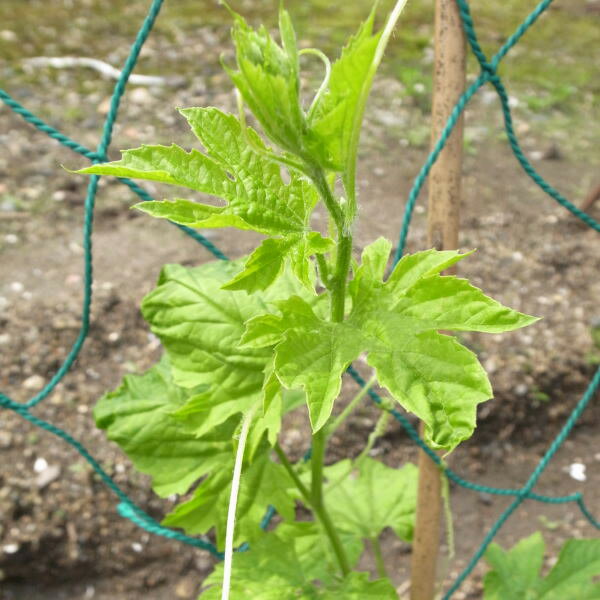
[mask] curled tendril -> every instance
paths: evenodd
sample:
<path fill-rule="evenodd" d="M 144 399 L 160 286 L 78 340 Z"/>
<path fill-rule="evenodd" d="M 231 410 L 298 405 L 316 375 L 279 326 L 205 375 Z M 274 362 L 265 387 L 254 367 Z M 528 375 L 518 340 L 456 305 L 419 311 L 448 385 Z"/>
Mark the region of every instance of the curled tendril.
<path fill-rule="evenodd" d="M 299 51 L 300 56 L 309 54 L 319 57 L 323 63 L 325 68 L 325 76 L 309 108 L 307 115 L 308 121 L 312 120 L 313 113 L 318 103 L 328 87 L 331 73 L 331 63 L 329 59 L 321 50 L 314 48 L 307 48 Z"/>

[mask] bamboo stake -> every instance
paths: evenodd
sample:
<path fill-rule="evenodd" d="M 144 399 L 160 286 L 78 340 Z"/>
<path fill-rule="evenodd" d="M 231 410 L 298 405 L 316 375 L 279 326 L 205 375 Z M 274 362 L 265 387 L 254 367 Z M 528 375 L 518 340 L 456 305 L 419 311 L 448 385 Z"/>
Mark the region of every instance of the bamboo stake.
<path fill-rule="evenodd" d="M 465 89 L 465 42 L 456 0 L 436 0 L 435 15 L 435 50 L 432 119 L 432 144 L 435 144 L 456 102 Z M 423 451 L 419 451 L 419 482 L 415 534 L 412 551 L 411 578 L 411 600 L 433 600 L 435 591 L 437 558 L 439 553 L 442 509 L 441 488 L 441 477 L 437 466 Z M 458 248 L 459 213 L 463 133 L 463 123 L 461 118 L 431 171 L 429 181 L 428 214 L 428 245 L 439 250 Z"/>

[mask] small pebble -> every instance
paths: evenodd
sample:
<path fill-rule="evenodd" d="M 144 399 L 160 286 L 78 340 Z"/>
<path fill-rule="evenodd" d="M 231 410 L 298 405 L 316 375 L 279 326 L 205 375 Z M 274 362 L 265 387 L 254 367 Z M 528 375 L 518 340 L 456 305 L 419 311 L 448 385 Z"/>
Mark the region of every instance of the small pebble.
<path fill-rule="evenodd" d="M 519 396 L 523 396 L 527 394 L 529 387 L 525 384 L 518 384 L 514 389 L 515 394 Z"/>
<path fill-rule="evenodd" d="M 23 383 L 23 387 L 28 390 L 35 391 L 40 390 L 44 387 L 45 379 L 39 375 L 35 374 L 27 378 Z"/>
<path fill-rule="evenodd" d="M 36 473 L 40 473 L 47 469 L 48 467 L 48 463 L 44 458 L 38 457 L 35 461 L 34 466 L 34 470 Z"/>
<path fill-rule="evenodd" d="M 131 544 L 131 547 L 135 553 L 141 553 L 143 549 L 143 545 L 137 542 L 135 542 Z"/>
<path fill-rule="evenodd" d="M 185 599 L 192 598 L 196 595 L 196 591 L 197 583 L 195 579 L 191 577 L 185 577 L 179 581 L 176 585 L 175 590 L 175 594 L 177 598 Z"/>
<path fill-rule="evenodd" d="M 5 30 L 0 31 L 0 39 L 7 42 L 14 42 L 18 40 L 18 36 L 17 35 L 14 31 L 5 29 Z"/>
<path fill-rule="evenodd" d="M 571 477 L 576 480 L 582 482 L 586 481 L 587 477 L 586 476 L 586 466 L 581 463 L 572 463 L 568 468 L 568 472 Z"/>
<path fill-rule="evenodd" d="M 13 554 L 17 553 L 19 549 L 19 545 L 17 544 L 7 544 L 2 547 L 3 552 L 6 554 Z"/>
<path fill-rule="evenodd" d="M 10 290 L 16 293 L 20 293 L 24 291 L 24 286 L 21 282 L 15 281 L 10 284 Z"/>
<path fill-rule="evenodd" d="M 14 244 L 18 243 L 18 236 L 17 236 L 14 234 L 8 234 L 6 235 L 5 236 L 5 242 L 9 244 Z"/>
<path fill-rule="evenodd" d="M 43 489 L 58 478 L 60 474 L 60 467 L 56 465 L 52 465 L 47 467 L 46 469 L 39 474 L 35 481 L 36 486 L 39 490 Z"/>
<path fill-rule="evenodd" d="M 493 504 L 493 499 L 491 495 L 487 493 L 481 491 L 478 495 L 478 501 L 482 504 L 489 506 Z"/>

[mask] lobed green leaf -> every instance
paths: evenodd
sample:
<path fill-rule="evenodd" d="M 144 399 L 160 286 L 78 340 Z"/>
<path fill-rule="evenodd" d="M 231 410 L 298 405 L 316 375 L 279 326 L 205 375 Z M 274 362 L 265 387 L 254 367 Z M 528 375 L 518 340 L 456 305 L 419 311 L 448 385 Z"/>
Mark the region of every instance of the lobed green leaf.
<path fill-rule="evenodd" d="M 163 358 L 161 362 L 142 375 L 126 375 L 120 388 L 103 396 L 93 410 L 97 426 L 107 431 L 107 437 L 118 444 L 132 461 L 138 470 L 151 476 L 153 490 L 161 496 L 185 493 L 194 482 L 231 459 L 233 452 L 232 437 L 235 426 L 230 423 L 214 428 L 201 437 L 191 432 L 179 421 L 173 417 L 173 412 L 183 406 L 193 391 L 176 386 L 172 379 L 167 359 Z"/>
<path fill-rule="evenodd" d="M 253 462 L 244 466 L 238 498 L 236 517 L 235 543 L 239 544 L 245 541 L 251 541 L 261 536 L 260 523 L 268 506 L 273 505 L 284 519 L 294 520 L 294 498 L 288 491 L 294 485 L 284 468 L 280 465 L 271 461 L 267 452 L 259 452 Z M 220 469 L 204 479 L 196 489 L 191 499 L 178 505 L 163 521 L 165 526 L 179 527 L 191 534 L 204 534 L 215 528 L 217 546 L 220 551 L 224 548 L 228 506 L 231 490 L 231 476 L 233 469 L 233 457 L 230 464 L 222 464 Z"/>
<path fill-rule="evenodd" d="M 376 460 L 367 458 L 359 464 L 358 472 L 354 469 L 351 461 L 343 460 L 325 469 L 325 475 L 328 481 L 325 490 L 325 500 L 330 514 L 336 524 L 342 529 L 365 539 L 377 538 L 388 527 L 392 528 L 401 540 L 411 541 L 414 527 L 418 476 L 417 468 L 409 463 L 399 469 L 391 468 Z"/>
<path fill-rule="evenodd" d="M 189 108 L 180 110 L 205 148 L 206 155 L 194 149 L 189 153 L 176 146 L 147 146 L 123 152 L 122 160 L 81 169 L 79 173 L 116 176 L 150 180 L 181 186 L 210 195 L 225 201 L 225 206 L 216 206 L 179 199 L 174 202 L 154 201 L 139 203 L 135 207 L 153 216 L 196 228 L 232 227 L 251 230 L 268 235 L 282 236 L 307 232 L 309 216 L 319 197 L 314 187 L 306 178 L 292 171 L 289 183 L 283 182 L 279 164 L 268 158 L 266 147 L 256 132 L 240 123 L 236 117 L 214 108 Z"/>
<path fill-rule="evenodd" d="M 427 251 L 407 257 L 400 262 L 387 280 L 383 280 L 391 245 L 383 240 L 378 240 L 363 251 L 363 259 L 349 287 L 353 307 L 343 323 L 331 323 L 321 318 L 299 297 L 278 304 L 282 317 L 272 316 L 250 320 L 243 340 L 250 347 L 259 348 L 275 344 L 275 371 L 282 384 L 305 388 L 313 430 L 318 430 L 328 419 L 341 386 L 341 376 L 351 362 L 363 352 L 367 352 L 367 362 L 376 370 L 379 381 L 405 409 L 412 412 L 425 422 L 426 439 L 431 446 L 450 451 L 471 435 L 475 427 L 477 405 L 492 396 L 492 390 L 484 370 L 474 354 L 462 346 L 452 337 L 438 333 L 439 329 L 500 332 L 530 324 L 537 319 L 502 306 L 462 279 L 439 276 L 439 272 L 465 256 L 455 252 Z"/>
<path fill-rule="evenodd" d="M 389 580 L 370 581 L 367 573 L 353 572 L 343 579 L 334 577 L 327 569 L 329 557 L 326 553 L 328 542 L 317 533 L 314 523 L 293 523 L 280 526 L 275 533 L 268 533 L 251 545 L 249 552 L 236 554 L 234 558 L 230 593 L 232 598 L 251 598 L 255 600 L 278 600 L 292 598 L 300 600 L 362 600 L 367 597 L 376 600 L 397 600 L 397 595 Z M 221 598 L 221 587 L 224 569 L 220 563 L 204 583 L 210 587 L 199 596 L 203 600 L 217 600 Z"/>
<path fill-rule="evenodd" d="M 142 313 L 169 354 L 173 379 L 176 384 L 190 390 L 185 402 L 173 410 L 173 416 L 196 435 L 203 436 L 232 417 L 240 418 L 251 406 L 262 402 L 266 410 L 275 396 L 283 393 L 278 381 L 270 381 L 267 373 L 272 362 L 272 354 L 269 349 L 245 347 L 241 343 L 245 322 L 256 315 L 264 314 L 276 309 L 273 303 L 292 293 L 299 294 L 308 299 L 315 298 L 292 277 L 284 274 L 268 291 L 250 296 L 244 292 L 234 292 L 222 289 L 224 284 L 239 272 L 240 263 L 219 261 L 190 269 L 177 265 L 168 265 L 163 268 L 157 287 L 142 301 Z M 250 436 L 251 457 L 264 432 L 273 443 L 279 429 L 281 417 L 281 403 L 273 405 L 272 412 L 258 414 L 253 423 Z M 268 392 L 269 402 L 264 401 Z"/>
<path fill-rule="evenodd" d="M 540 576 L 544 556 L 545 546 L 541 533 L 537 532 L 531 536 L 522 540 L 510 550 L 506 551 L 496 544 L 491 544 L 485 556 L 492 569 L 484 578 L 484 600 L 563 600 L 567 599 L 588 600 L 600 600 L 600 584 L 593 579 L 600 574 L 600 539 L 570 539 L 563 545 L 556 563 L 545 578 Z"/>

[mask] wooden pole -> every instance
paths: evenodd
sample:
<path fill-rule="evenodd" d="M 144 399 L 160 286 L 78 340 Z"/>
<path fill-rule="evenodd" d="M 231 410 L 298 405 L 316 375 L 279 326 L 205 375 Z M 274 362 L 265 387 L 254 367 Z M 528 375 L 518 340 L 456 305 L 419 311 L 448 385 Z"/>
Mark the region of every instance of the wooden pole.
<path fill-rule="evenodd" d="M 435 52 L 433 86 L 432 129 L 432 145 L 436 143 L 455 104 L 465 89 L 465 66 L 466 46 L 459 13 L 455 0 L 436 0 L 435 13 Z M 415 534 L 413 542 L 411 568 L 411 600 L 433 600 L 436 586 L 436 566 L 440 543 L 442 509 L 441 490 L 441 477 L 437 466 L 423 451 L 419 451 L 419 482 Z M 458 248 L 459 212 L 462 160 L 463 126 L 462 116 L 430 172 L 428 206 L 428 245 L 439 250 Z"/>

